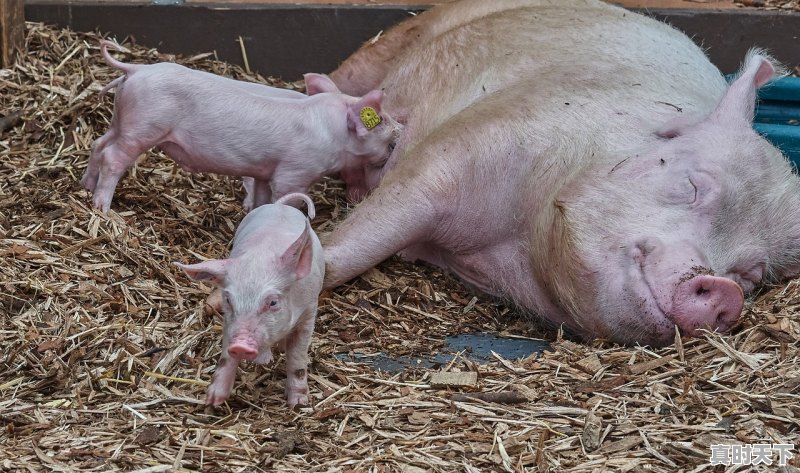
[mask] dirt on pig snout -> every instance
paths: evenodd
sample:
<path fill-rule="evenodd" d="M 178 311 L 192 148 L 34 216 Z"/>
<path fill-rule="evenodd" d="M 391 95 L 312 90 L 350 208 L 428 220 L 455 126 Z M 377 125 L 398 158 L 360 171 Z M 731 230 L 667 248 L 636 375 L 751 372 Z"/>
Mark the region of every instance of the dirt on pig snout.
<path fill-rule="evenodd" d="M 561 471 L 722 471 L 722 467 L 700 470 L 709 460 L 712 444 L 796 444 L 794 466 L 800 457 L 799 284 L 766 288 L 746 308 L 741 326 L 731 335 L 711 334 L 663 349 L 570 341 L 524 322 L 510 307 L 468 292 L 463 285 L 434 268 L 392 260 L 321 298 L 309 369 L 310 406 L 291 413 L 283 398 L 284 363 L 241 367 L 232 399 L 223 408 L 209 409 L 202 404 L 220 348 L 220 319 L 202 308 L 210 288 L 188 281 L 171 262 L 224 257 L 243 213 L 238 179 L 182 172 L 171 161 L 153 152 L 120 182 L 111 213 L 105 216 L 90 210 L 90 196 L 79 184 L 92 142 L 107 129 L 113 100 L 97 98 L 97 91 L 119 74 L 100 60 L 97 35 L 74 33 L 29 23 L 25 56 L 11 69 L 0 71 L 0 113 L 5 116 L 22 111 L 22 122 L 3 132 L 0 142 L 0 471 L 408 471 Z M 358 361 L 373 355 L 420 357 L 440 350 L 447 335 L 480 331 L 548 338 L 553 349 L 515 361 L 497 356 L 480 365 L 465 352 L 436 367 L 384 373 Z M 319 234 L 329 233 L 348 211 L 340 181 L 327 179 L 313 189 L 319 217 L 312 224 Z M 176 58 L 127 44 L 134 52 L 121 57 L 131 62 L 171 61 L 236 78 L 264 81 L 207 56 Z M 462 372 L 461 382 L 440 383 L 436 371 Z"/>

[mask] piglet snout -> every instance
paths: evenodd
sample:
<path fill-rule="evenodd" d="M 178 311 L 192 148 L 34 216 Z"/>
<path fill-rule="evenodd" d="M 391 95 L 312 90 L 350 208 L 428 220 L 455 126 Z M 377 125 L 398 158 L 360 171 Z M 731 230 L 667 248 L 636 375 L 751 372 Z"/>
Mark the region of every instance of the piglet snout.
<path fill-rule="evenodd" d="M 740 316 L 744 303 L 743 291 L 739 285 L 731 279 L 707 275 L 698 275 L 679 284 L 674 292 L 672 309 L 668 315 L 684 334 L 691 335 L 698 335 L 698 329 L 725 331 L 731 328 Z"/>
<path fill-rule="evenodd" d="M 253 361 L 258 355 L 258 350 L 255 341 L 251 339 L 236 339 L 229 345 L 228 352 L 231 357 L 242 360 Z"/>

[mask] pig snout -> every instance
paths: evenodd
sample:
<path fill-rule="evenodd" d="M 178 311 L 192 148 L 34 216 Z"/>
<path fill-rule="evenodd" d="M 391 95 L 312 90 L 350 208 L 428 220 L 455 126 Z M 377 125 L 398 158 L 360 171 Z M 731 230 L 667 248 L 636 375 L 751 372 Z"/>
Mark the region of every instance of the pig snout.
<path fill-rule="evenodd" d="M 236 359 L 251 361 L 255 360 L 258 355 L 258 349 L 255 341 L 251 338 L 240 338 L 233 340 L 228 348 L 228 352 L 230 356 Z"/>
<path fill-rule="evenodd" d="M 698 275 L 680 283 L 673 294 L 672 309 L 667 316 L 678 326 L 682 333 L 689 335 L 697 335 L 699 329 L 703 329 L 725 331 L 731 328 L 738 319 L 742 311 L 744 303 L 743 289 L 735 282 L 726 278 L 708 275 Z"/>

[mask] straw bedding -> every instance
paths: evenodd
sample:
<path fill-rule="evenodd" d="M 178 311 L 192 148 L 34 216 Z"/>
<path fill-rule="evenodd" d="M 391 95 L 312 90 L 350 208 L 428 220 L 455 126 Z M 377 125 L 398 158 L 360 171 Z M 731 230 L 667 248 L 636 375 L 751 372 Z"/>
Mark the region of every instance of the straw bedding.
<path fill-rule="evenodd" d="M 523 322 L 510 306 L 471 294 L 454 279 L 431 267 L 390 260 L 344 287 L 322 294 L 310 369 L 311 406 L 290 412 L 283 399 L 284 363 L 280 356 L 272 366 L 243 366 L 228 405 L 213 409 L 202 405 L 220 347 L 220 317 L 203 307 L 210 288 L 190 281 L 171 262 L 223 257 L 242 213 L 240 182 L 227 177 L 183 173 L 169 160 L 151 151 L 120 183 L 109 215 L 90 210 L 90 196 L 79 184 L 92 141 L 104 133 L 111 115 L 111 98 L 98 99 L 96 91 L 119 74 L 100 60 L 97 35 L 73 33 L 30 23 L 25 54 L 14 68 L 0 71 L 0 110 L 5 118 L 0 145 L 0 471 L 256 472 L 261 471 L 413 472 L 432 471 L 627 472 L 724 471 L 724 467 L 707 467 L 712 443 L 800 443 L 800 322 L 800 288 L 797 281 L 764 289 L 745 310 L 741 324 L 731 335 L 679 340 L 676 346 L 656 350 L 597 342 L 582 344 Z M 477 375 L 477 379 L 450 385 L 436 384 L 436 369 L 383 373 L 356 361 L 340 361 L 334 355 L 356 353 L 420 356 L 441 348 L 445 335 L 477 331 L 541 337 L 552 341 L 552 350 L 520 360 L 496 359 L 480 365 L 459 354 L 437 371 Z M 212 55 L 178 58 L 128 44 L 133 53 L 118 56 L 127 62 L 177 61 L 192 67 L 251 81 L 272 82 L 215 60 Z M 323 235 L 348 213 L 340 181 L 326 179 L 313 189 L 319 212 L 313 227 Z"/>

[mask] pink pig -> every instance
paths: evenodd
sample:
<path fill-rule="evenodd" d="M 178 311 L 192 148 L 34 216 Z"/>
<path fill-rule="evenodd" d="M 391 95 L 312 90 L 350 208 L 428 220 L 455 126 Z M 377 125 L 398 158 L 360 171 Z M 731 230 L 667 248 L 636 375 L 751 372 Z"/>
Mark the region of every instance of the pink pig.
<path fill-rule="evenodd" d="M 310 219 L 314 218 L 315 211 L 312 200 L 304 194 L 293 193 L 283 196 L 274 204 L 262 205 L 246 215 L 236 232 L 231 253 L 228 259 L 206 261 L 190 265 L 175 263 L 193 280 L 208 282 L 218 288 L 224 320 L 222 352 L 209 388 L 206 404 L 220 405 L 230 396 L 239 362 L 245 360 L 264 365 L 272 360 L 271 346 L 286 352 L 286 368 L 287 374 L 286 395 L 289 408 L 308 403 L 307 369 L 309 348 L 314 328 L 318 297 L 321 291 L 324 274 L 323 249 L 307 218 L 297 209 L 286 204 L 292 200 L 301 199 L 306 202 Z"/>
<path fill-rule="evenodd" d="M 360 98 L 338 93 L 324 93 L 310 97 L 292 92 L 265 93 L 266 86 L 242 83 L 171 63 L 147 65 L 126 64 L 113 59 L 107 51 L 108 46 L 118 48 L 114 43 L 102 41 L 101 52 L 109 64 L 125 72 L 124 76 L 114 80 L 104 90 L 116 87 L 115 109 L 109 130 L 94 143 L 82 184 L 94 193 L 93 206 L 103 211 L 109 210 L 117 182 L 140 154 L 156 145 L 186 170 L 192 172 L 208 172 L 253 178 L 253 207 L 262 205 L 291 192 L 304 192 L 322 176 L 335 173 L 355 160 L 384 162 L 400 130 L 397 122 L 381 110 L 383 91 L 373 90 Z"/>

